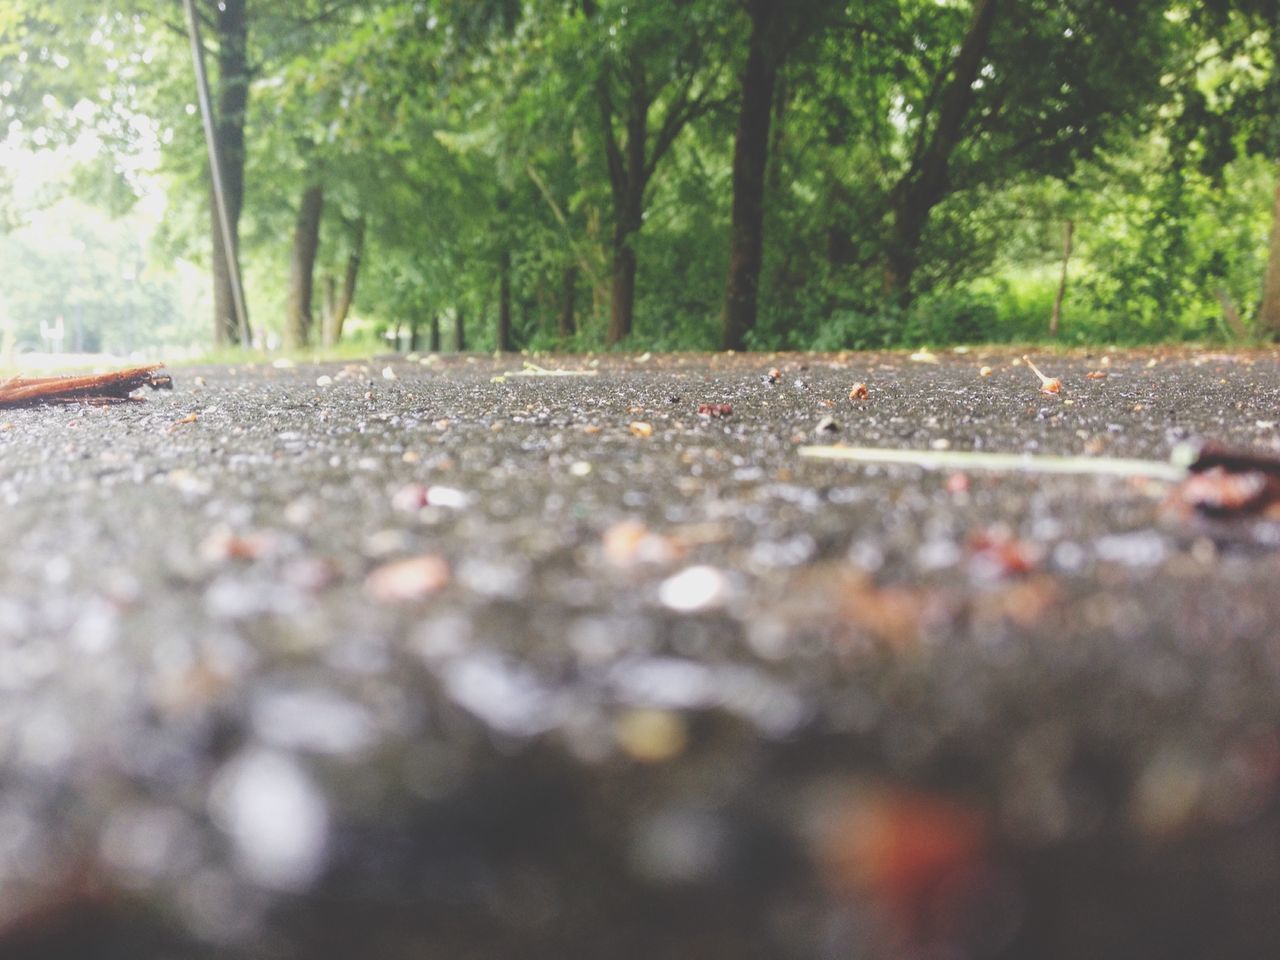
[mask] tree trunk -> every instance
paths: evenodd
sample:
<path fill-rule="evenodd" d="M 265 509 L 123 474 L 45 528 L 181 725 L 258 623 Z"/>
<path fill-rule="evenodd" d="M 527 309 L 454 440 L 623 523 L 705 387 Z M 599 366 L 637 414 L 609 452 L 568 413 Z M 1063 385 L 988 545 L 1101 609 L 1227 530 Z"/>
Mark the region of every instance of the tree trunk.
<path fill-rule="evenodd" d="M 465 309 L 462 305 L 458 305 L 455 309 L 454 316 L 454 350 L 459 353 L 465 352 L 466 348 L 465 325 Z"/>
<path fill-rule="evenodd" d="M 606 338 L 607 345 L 614 346 L 630 335 L 633 327 L 635 288 L 637 265 L 636 255 L 629 242 L 621 241 L 622 245 L 614 251 L 611 275 L 610 318 Z"/>
<path fill-rule="evenodd" d="M 295 225 L 283 343 L 288 348 L 305 347 L 309 342 L 313 319 L 312 307 L 314 267 L 320 239 L 320 227 L 324 201 L 323 186 L 312 183 L 304 192 Z"/>
<path fill-rule="evenodd" d="M 419 333 L 421 324 L 419 315 L 415 311 L 412 316 L 409 322 L 409 338 L 406 352 L 413 353 L 418 350 L 420 340 Z"/>
<path fill-rule="evenodd" d="M 633 193 L 626 202 L 624 209 L 616 214 L 619 218 L 613 234 L 610 286 L 610 315 L 606 338 L 606 345 L 614 346 L 629 336 L 633 328 L 637 267 L 637 259 L 634 244 L 642 219 L 642 187 L 637 194 Z"/>
<path fill-rule="evenodd" d="M 510 352 L 515 349 L 512 332 L 511 253 L 505 249 L 501 252 L 499 265 L 500 281 L 498 320 L 496 335 L 496 349 L 501 352 Z"/>
<path fill-rule="evenodd" d="M 976 0 L 967 32 L 951 68 L 951 79 L 941 98 L 937 120 L 930 135 L 923 126 L 909 170 L 894 188 L 890 198 L 893 222 L 886 260 L 885 287 L 903 307 L 910 301 L 912 281 L 919 261 L 919 245 L 932 210 L 946 195 L 949 162 L 963 135 L 963 127 L 974 98 L 973 82 L 977 79 L 989 44 L 997 10 L 997 0 Z"/>
<path fill-rule="evenodd" d="M 429 351 L 433 353 L 439 353 L 441 350 L 441 330 L 439 314 L 434 312 L 430 320 L 429 336 Z"/>
<path fill-rule="evenodd" d="M 245 0 L 227 0 L 216 7 L 216 23 L 218 75 L 216 119 L 224 193 L 233 247 L 233 255 L 238 257 L 238 223 L 244 202 L 245 124 L 249 84 L 249 71 L 247 53 L 248 25 Z M 222 237 L 218 212 L 210 190 L 210 209 L 213 241 L 212 264 L 216 345 L 239 344 L 240 336 L 236 316 L 232 278 Z"/>
<path fill-rule="evenodd" d="M 323 279 L 324 294 L 322 328 L 322 339 L 325 345 L 331 345 L 330 337 L 333 326 L 333 320 L 336 308 L 337 294 L 337 286 L 336 277 L 331 273 L 326 273 Z"/>
<path fill-rule="evenodd" d="M 1054 337 L 1058 336 L 1060 325 L 1061 308 L 1063 301 L 1067 284 L 1069 260 L 1072 252 L 1072 241 L 1074 229 L 1074 221 L 1068 217 L 1065 224 L 1063 254 L 1060 280 L 1054 300 L 1049 325 L 1049 336 Z"/>
<path fill-rule="evenodd" d="M 342 329 L 354 300 L 358 276 L 362 262 L 363 248 L 366 229 L 366 221 L 362 216 L 354 223 L 351 240 L 352 247 L 348 257 L 341 294 L 337 300 L 326 336 L 326 344 L 332 346 L 340 340 Z"/>
<path fill-rule="evenodd" d="M 576 292 L 578 276 L 578 269 L 575 265 L 565 266 L 562 275 L 562 286 L 560 310 L 558 316 L 558 337 L 563 341 L 573 336 L 576 332 Z"/>
<path fill-rule="evenodd" d="M 1274 340 L 1280 339 L 1280 180 L 1278 180 L 1275 193 L 1272 228 L 1270 233 L 1268 261 L 1265 275 L 1263 296 L 1258 321 L 1258 329 L 1261 336 Z"/>
<path fill-rule="evenodd" d="M 735 144 L 733 171 L 733 196 L 729 267 L 722 318 L 721 348 L 739 350 L 745 349 L 747 334 L 754 329 L 757 317 L 759 280 L 763 255 L 765 181 L 774 91 L 778 68 L 778 56 L 771 46 L 776 42 L 777 24 L 783 0 L 750 0 L 749 9 L 752 24 L 748 56 L 741 83 L 742 95 Z"/>
<path fill-rule="evenodd" d="M 1233 337 L 1240 339 L 1246 339 L 1248 334 L 1237 308 L 1233 302 L 1227 289 L 1219 287 L 1215 292 L 1220 304 L 1225 325 Z"/>

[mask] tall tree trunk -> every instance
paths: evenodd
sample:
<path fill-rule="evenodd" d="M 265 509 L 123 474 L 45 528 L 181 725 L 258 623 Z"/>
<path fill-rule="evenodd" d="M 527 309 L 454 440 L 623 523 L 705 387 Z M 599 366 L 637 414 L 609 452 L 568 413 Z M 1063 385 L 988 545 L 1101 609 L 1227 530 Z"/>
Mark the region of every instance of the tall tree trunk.
<path fill-rule="evenodd" d="M 441 350 L 441 333 L 440 318 L 438 313 L 433 313 L 431 318 L 429 332 L 429 351 L 433 353 L 439 353 Z"/>
<path fill-rule="evenodd" d="M 515 350 L 512 329 L 511 253 L 505 248 L 500 255 L 499 269 L 500 273 L 500 285 L 497 328 L 496 333 L 496 349 L 501 352 L 510 352 Z"/>
<path fill-rule="evenodd" d="M 1280 339 L 1280 180 L 1277 180 L 1273 210 L 1273 220 L 1269 242 L 1269 252 L 1264 284 L 1263 296 L 1258 321 L 1258 330 L 1261 335 L 1273 340 Z"/>
<path fill-rule="evenodd" d="M 630 78 L 631 90 L 625 119 L 627 134 L 625 143 L 620 149 L 614 139 L 610 165 L 614 199 L 614 228 L 612 240 L 610 319 L 606 337 L 606 345 L 616 345 L 630 335 L 633 328 L 637 267 L 637 257 L 634 244 L 643 222 L 644 198 L 650 167 L 646 157 L 648 134 L 648 111 L 651 102 L 642 72 L 635 70 Z M 610 116 L 607 120 L 611 136 L 613 129 Z"/>
<path fill-rule="evenodd" d="M 360 269 L 362 262 L 366 225 L 365 219 L 361 217 L 355 221 L 352 230 L 351 242 L 352 247 L 347 260 L 342 289 L 333 311 L 329 327 L 326 333 L 326 344 L 332 346 L 340 340 L 343 326 L 353 303 Z"/>
<path fill-rule="evenodd" d="M 887 253 L 885 287 L 904 306 L 910 301 L 912 281 L 919 262 L 919 244 L 932 211 L 946 194 L 949 162 L 955 149 L 961 141 L 963 126 L 974 99 L 973 83 L 978 77 L 990 41 L 999 0 L 976 0 L 965 37 L 952 65 L 950 81 L 943 94 L 931 135 L 924 125 L 909 170 L 895 187 L 890 198 L 893 222 Z"/>
<path fill-rule="evenodd" d="M 319 245 L 321 220 L 324 202 L 324 191 L 320 184 L 312 184 L 304 190 L 295 225 L 284 333 L 284 345 L 289 348 L 299 348 L 308 345 L 313 321 L 312 307 L 314 267 Z"/>
<path fill-rule="evenodd" d="M 564 268 L 562 275 L 562 284 L 560 310 L 558 316 L 558 337 L 563 341 L 573 336 L 576 332 L 576 294 L 579 269 L 572 264 Z"/>
<path fill-rule="evenodd" d="M 247 51 L 248 25 L 245 0 L 226 0 L 215 8 L 218 70 L 216 119 L 224 193 L 233 246 L 233 255 L 238 256 L 238 224 L 244 201 L 245 125 L 249 84 L 249 71 Z M 237 344 L 240 340 L 235 308 L 231 274 L 223 241 L 216 206 L 210 190 L 211 225 L 213 240 L 212 265 L 214 303 L 215 341 L 218 345 Z"/>
<path fill-rule="evenodd" d="M 420 339 L 419 333 L 421 324 L 420 316 L 414 310 L 408 324 L 409 330 L 409 338 L 407 346 L 407 352 L 412 353 L 418 350 Z"/>
<path fill-rule="evenodd" d="M 466 348 L 465 323 L 465 307 L 460 304 L 455 308 L 454 315 L 454 351 L 460 353 L 465 352 Z"/>
<path fill-rule="evenodd" d="M 1058 335 L 1060 327 L 1061 308 L 1064 299 L 1068 276 L 1068 268 L 1072 250 L 1072 243 L 1074 228 L 1074 221 L 1068 218 L 1065 222 L 1062 264 L 1061 274 L 1052 309 L 1049 325 L 1049 335 L 1054 338 Z"/>
<path fill-rule="evenodd" d="M 620 207 L 614 214 L 612 270 L 609 274 L 609 327 L 603 341 L 611 347 L 630 336 L 635 322 L 636 294 L 636 238 L 644 221 L 644 184 L 627 181 Z"/>
<path fill-rule="evenodd" d="M 635 230 L 623 228 L 615 231 L 611 269 L 610 314 L 606 338 L 607 345 L 616 345 L 630 335 L 633 328 L 637 262 L 636 254 L 633 245 Z"/>
<path fill-rule="evenodd" d="M 778 56 L 772 47 L 777 41 L 777 25 L 784 0 L 751 0 L 748 9 L 752 24 L 747 61 L 741 83 L 742 91 L 734 155 L 732 220 L 730 240 L 730 258 L 722 318 L 721 348 L 739 350 L 745 348 L 747 334 L 754 329 L 757 317 L 759 280 L 763 255 L 765 182 L 774 91 L 779 63 Z"/>

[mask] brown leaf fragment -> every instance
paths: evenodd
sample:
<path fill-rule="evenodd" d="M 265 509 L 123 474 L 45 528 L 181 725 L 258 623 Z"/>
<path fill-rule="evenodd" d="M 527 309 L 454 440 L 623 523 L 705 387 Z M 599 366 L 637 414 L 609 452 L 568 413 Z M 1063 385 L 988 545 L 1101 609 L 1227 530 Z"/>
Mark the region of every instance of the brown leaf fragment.
<path fill-rule="evenodd" d="M 726 418 L 732 415 L 733 409 L 731 404 L 723 403 L 704 403 L 699 405 L 697 413 L 701 416 L 709 418 Z"/>
<path fill-rule="evenodd" d="M 866 384 L 862 382 L 857 382 L 852 387 L 849 393 L 849 400 L 866 400 L 868 397 L 868 389 Z"/>
<path fill-rule="evenodd" d="M 172 389 L 172 377 L 156 373 L 164 365 L 155 364 L 104 374 L 31 378 L 16 377 L 0 382 L 0 407 L 21 407 L 48 404 L 83 402 L 98 404 L 107 404 L 137 401 L 131 394 L 146 385 L 154 389 Z"/>
<path fill-rule="evenodd" d="M 937 929 L 939 919 L 953 914 L 965 898 L 963 894 L 989 858 L 990 828 L 981 811 L 948 797 L 899 786 L 869 785 L 828 801 L 817 811 L 813 851 L 834 894 L 860 899 L 870 896 L 887 914 L 905 940 L 919 944 L 934 940 L 943 930 Z"/>
<path fill-rule="evenodd" d="M 1280 482 L 1260 471 L 1241 471 L 1233 472 L 1222 466 L 1215 466 L 1205 471 L 1193 473 L 1179 486 L 1176 494 L 1185 504 L 1205 513 L 1218 515 L 1254 512 L 1276 501 L 1280 492 Z"/>
<path fill-rule="evenodd" d="M 1000 527 L 975 532 L 970 538 L 968 546 L 971 568 L 975 574 L 987 579 L 998 579 L 1028 574 L 1038 567 L 1043 557 L 1043 551 L 1038 545 L 1017 539 L 1008 531 Z"/>
<path fill-rule="evenodd" d="M 1086 378 L 1092 380 L 1099 380 L 1106 379 L 1108 375 L 1107 371 L 1098 370 L 1091 371 L 1086 374 Z"/>
<path fill-rule="evenodd" d="M 1188 469 L 1188 475 L 1169 496 L 1164 505 L 1165 511 L 1185 517 L 1191 509 L 1213 517 L 1264 513 L 1268 516 L 1280 506 L 1280 457 L 1267 452 L 1233 449 L 1208 441 L 1201 446 Z"/>
<path fill-rule="evenodd" d="M 1200 446 L 1193 461 L 1188 468 L 1191 472 L 1204 472 L 1216 467 L 1222 467 L 1230 472 L 1258 471 L 1280 478 L 1280 456 L 1273 453 L 1230 448 L 1209 440 Z"/>
<path fill-rule="evenodd" d="M 183 426 L 198 422 L 198 415 L 194 412 L 171 424 L 169 428 L 169 432 L 173 432 L 179 429 Z"/>

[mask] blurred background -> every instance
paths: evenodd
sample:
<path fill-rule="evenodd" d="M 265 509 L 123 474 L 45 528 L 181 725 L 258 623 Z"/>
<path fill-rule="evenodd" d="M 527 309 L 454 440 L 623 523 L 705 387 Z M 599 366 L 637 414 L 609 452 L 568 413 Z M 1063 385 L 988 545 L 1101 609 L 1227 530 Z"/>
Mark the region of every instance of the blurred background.
<path fill-rule="evenodd" d="M 196 4 L 253 343 L 271 349 L 359 342 L 407 349 L 850 348 L 975 341 L 1135 342 L 1269 337 L 1280 330 L 1280 266 L 1266 279 L 1280 143 L 1280 17 L 1270 0 L 1018 2 L 935 0 L 661 0 L 657 2 L 517 0 L 198 0 Z M 231 346 L 243 337 L 234 320 L 225 252 L 214 241 L 208 166 L 183 6 L 173 0 L 10 0 L 0 17 L 0 340 L 6 357 L 43 352 L 173 355 Z"/>

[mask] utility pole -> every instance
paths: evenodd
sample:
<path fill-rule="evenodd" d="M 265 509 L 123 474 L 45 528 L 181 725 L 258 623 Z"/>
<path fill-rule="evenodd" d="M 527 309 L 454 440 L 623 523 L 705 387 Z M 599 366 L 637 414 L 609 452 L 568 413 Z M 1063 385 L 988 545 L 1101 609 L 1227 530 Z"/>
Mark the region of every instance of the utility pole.
<path fill-rule="evenodd" d="M 233 303 L 242 347 L 249 348 L 251 339 L 239 261 L 226 202 L 221 161 L 221 150 L 213 115 L 198 19 L 193 0 L 184 0 L 200 109 L 204 128 L 216 213 L 231 283 Z"/>

